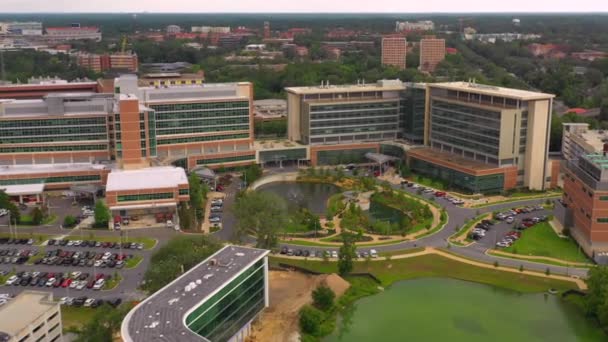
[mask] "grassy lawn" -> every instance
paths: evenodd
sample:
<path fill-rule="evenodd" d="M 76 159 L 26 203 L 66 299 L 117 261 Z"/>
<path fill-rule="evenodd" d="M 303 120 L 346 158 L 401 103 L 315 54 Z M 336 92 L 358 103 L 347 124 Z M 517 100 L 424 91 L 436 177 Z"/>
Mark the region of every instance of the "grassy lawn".
<path fill-rule="evenodd" d="M 95 313 L 95 309 L 91 308 L 79 307 L 74 307 L 63 305 L 62 304 L 61 309 L 62 322 L 64 331 L 69 330 L 79 329 L 86 324 L 91 321 Z"/>
<path fill-rule="evenodd" d="M 114 273 L 116 274 L 113 274 L 110 280 L 105 282 L 103 289 L 104 290 L 110 290 L 115 288 L 122 280 L 122 279 L 121 275 L 117 272 Z"/>
<path fill-rule="evenodd" d="M 522 234 L 521 238 L 515 242 L 512 246 L 504 249 L 505 252 L 522 255 L 541 256 L 548 257 L 575 262 L 588 263 L 589 261 L 582 251 L 580 251 L 578 246 L 571 238 L 562 238 L 558 237 L 548 222 L 542 222 L 525 230 Z"/>
<path fill-rule="evenodd" d="M 555 199 L 561 197 L 561 193 L 552 193 L 548 194 L 531 196 L 519 197 L 514 197 L 510 199 L 506 200 L 488 203 L 484 203 L 475 205 L 472 205 L 471 208 L 481 208 L 502 204 L 527 200 L 534 199 Z"/>
<path fill-rule="evenodd" d="M 140 255 L 134 255 L 133 257 L 127 260 L 125 264 L 125 268 L 129 269 L 137 267 L 139 264 L 143 259 L 144 258 Z"/>
<path fill-rule="evenodd" d="M 447 190 L 447 187 L 445 182 L 440 180 L 435 180 L 430 178 L 417 175 L 413 177 L 414 182 L 426 187 L 431 187 L 438 190 Z"/>
<path fill-rule="evenodd" d="M 20 216 L 19 225 L 28 225 L 26 226 L 36 225 L 31 221 L 33 220 L 31 215 L 27 214 L 21 214 Z M 53 224 L 57 219 L 57 215 L 53 214 L 51 214 L 51 215 L 43 219 L 43 220 L 40 224 L 40 225 L 44 225 Z"/>
<path fill-rule="evenodd" d="M 339 245 L 333 245 L 326 243 L 320 243 L 315 241 L 299 240 L 282 240 L 279 242 L 287 244 L 306 246 L 321 247 L 330 247 L 339 248 L 341 244 Z M 405 239 L 400 239 L 396 240 L 385 241 L 371 244 L 361 245 L 363 244 L 355 244 L 359 247 L 365 248 L 369 247 L 372 248 L 375 246 L 389 245 L 407 241 L 409 241 Z"/>
<path fill-rule="evenodd" d="M 507 272 L 479 267 L 463 263 L 437 255 L 430 254 L 421 256 L 403 259 L 395 259 L 388 261 L 359 261 L 355 262 L 354 272 L 370 273 L 380 280 L 383 286 L 388 286 L 397 281 L 426 277 L 446 277 L 492 285 L 525 293 L 543 292 L 550 288 L 554 288 L 560 290 L 575 289 L 576 285 L 571 282 L 536 276 Z M 289 264 L 318 272 L 325 273 L 337 272 L 337 262 L 287 259 L 281 259 L 270 257 L 271 262 Z"/>
<path fill-rule="evenodd" d="M 498 257 L 503 258 L 507 258 L 532 262 L 550 265 L 565 267 L 588 268 L 594 267 L 590 262 L 589 266 L 584 266 L 574 265 L 562 262 L 558 262 L 551 260 L 536 259 L 518 255 L 514 256 L 509 256 L 502 254 L 496 253 L 489 250 L 487 254 Z"/>
<path fill-rule="evenodd" d="M 414 248 L 413 248 L 398 250 L 379 252 L 379 256 L 383 257 L 401 255 L 411 254 L 423 251 L 426 248 L 422 247 L 416 247 Z"/>
<path fill-rule="evenodd" d="M 12 271 L 7 274 L 8 275 L 0 276 L 0 286 L 3 286 L 9 278 L 15 274 L 15 272 L 12 272 Z"/>

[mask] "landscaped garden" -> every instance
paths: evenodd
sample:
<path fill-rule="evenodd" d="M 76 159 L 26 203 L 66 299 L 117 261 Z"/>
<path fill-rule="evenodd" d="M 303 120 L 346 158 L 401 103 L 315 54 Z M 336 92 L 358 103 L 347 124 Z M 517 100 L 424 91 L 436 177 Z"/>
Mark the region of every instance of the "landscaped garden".
<path fill-rule="evenodd" d="M 503 250 L 505 252 L 516 254 L 523 256 L 539 256 L 553 258 L 571 262 L 584 263 L 589 263 L 589 260 L 578 246 L 575 241 L 570 238 L 562 238 L 557 235 L 548 222 L 541 222 L 523 231 L 520 239 L 516 241 L 513 245 Z"/>

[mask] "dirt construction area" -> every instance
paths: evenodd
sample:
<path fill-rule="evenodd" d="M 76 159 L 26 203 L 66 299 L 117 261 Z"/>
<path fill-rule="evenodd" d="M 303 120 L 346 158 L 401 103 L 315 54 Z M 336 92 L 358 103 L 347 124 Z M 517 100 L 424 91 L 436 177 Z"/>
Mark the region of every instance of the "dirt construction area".
<path fill-rule="evenodd" d="M 319 284 L 324 283 L 336 293 L 336 297 L 341 296 L 348 288 L 350 284 L 336 274 L 326 275 L 311 275 L 293 271 L 269 271 L 270 297 L 270 305 L 262 314 L 260 318 L 253 328 L 249 341 L 264 342 L 299 342 L 298 312 L 301 307 L 308 303 L 312 302 L 311 293 Z"/>

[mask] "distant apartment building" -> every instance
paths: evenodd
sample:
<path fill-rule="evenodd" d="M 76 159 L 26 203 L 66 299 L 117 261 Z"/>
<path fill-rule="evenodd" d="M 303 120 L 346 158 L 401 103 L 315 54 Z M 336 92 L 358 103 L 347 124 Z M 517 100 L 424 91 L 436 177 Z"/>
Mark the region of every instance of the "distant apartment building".
<path fill-rule="evenodd" d="M 43 32 L 42 22 L 0 22 L 0 35 L 5 35 L 28 36 L 42 36 Z"/>
<path fill-rule="evenodd" d="M 45 36 L 47 41 L 54 42 L 60 42 L 72 40 L 91 40 L 99 42 L 102 38 L 102 33 L 98 27 L 92 27 L 80 26 L 80 24 L 72 24 L 71 26 L 61 27 L 47 27 Z"/>
<path fill-rule="evenodd" d="M 4 342 L 25 342 L 29 341 L 46 342 L 63 342 L 61 312 L 59 302 L 53 300 L 53 294 L 49 292 L 33 291 L 25 290 L 7 303 L 0 307 L 0 340 Z"/>
<path fill-rule="evenodd" d="M 444 39 L 439 39 L 432 37 L 420 39 L 420 60 L 419 67 L 421 71 L 430 72 L 434 72 L 438 64 L 444 60 L 446 52 L 445 41 Z"/>
<path fill-rule="evenodd" d="M 600 51 L 588 50 L 586 50 L 582 52 L 573 52 L 571 55 L 573 58 L 586 61 L 590 61 L 591 62 L 597 59 L 608 58 L 608 52 Z"/>
<path fill-rule="evenodd" d="M 131 53 L 125 53 L 103 54 L 101 55 L 97 54 L 81 53 L 76 56 L 77 64 L 80 66 L 94 71 L 98 73 L 113 70 L 119 70 L 133 72 L 138 72 L 138 58 L 137 54 Z"/>
<path fill-rule="evenodd" d="M 561 46 L 553 44 L 544 44 L 532 43 L 527 46 L 528 50 L 536 57 L 543 57 L 554 58 L 558 59 L 565 58 L 567 55 L 565 51 L 566 47 Z"/>
<path fill-rule="evenodd" d="M 263 38 L 266 39 L 272 38 L 271 37 L 271 28 L 270 23 L 269 21 L 265 21 L 264 23 Z"/>
<path fill-rule="evenodd" d="M 397 21 L 396 23 L 395 30 L 396 32 L 409 31 L 433 31 L 435 28 L 434 22 L 430 21 L 426 20 L 428 21 L 409 22 L 407 21 L 403 22 Z"/>
<path fill-rule="evenodd" d="M 196 33 L 230 33 L 232 28 L 228 27 L 222 27 L 202 26 L 192 26 L 191 28 L 191 32 Z"/>
<path fill-rule="evenodd" d="M 201 70 L 196 73 L 152 73 L 144 74 L 140 77 L 137 84 L 141 87 L 151 86 L 156 87 L 184 86 L 189 85 L 200 85 L 204 84 L 205 79 L 204 72 Z"/>
<path fill-rule="evenodd" d="M 407 151 L 411 169 L 420 174 L 442 179 L 452 187 L 468 192 L 498 192 L 509 189 L 520 187 L 536 190 L 543 190 L 556 184 L 560 164 L 548 162 L 549 134 L 553 95 L 521 90 L 489 86 L 465 82 L 428 84 L 424 144 L 428 147 Z"/>
<path fill-rule="evenodd" d="M 382 55 L 381 57 L 382 65 L 392 66 L 396 67 L 401 70 L 406 69 L 406 57 L 407 45 L 406 38 L 402 37 L 382 37 Z"/>

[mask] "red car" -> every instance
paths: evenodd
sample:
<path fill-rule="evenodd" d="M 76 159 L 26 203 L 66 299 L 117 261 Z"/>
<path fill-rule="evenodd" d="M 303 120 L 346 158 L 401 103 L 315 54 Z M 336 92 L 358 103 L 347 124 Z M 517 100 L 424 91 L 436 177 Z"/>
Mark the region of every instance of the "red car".
<path fill-rule="evenodd" d="M 54 288 L 57 288 L 61 286 L 63 281 L 63 278 L 58 278 L 60 279 L 57 279 L 53 285 Z"/>
<path fill-rule="evenodd" d="M 526 227 L 530 227 L 534 225 L 534 222 L 528 221 L 521 223 Z"/>
<path fill-rule="evenodd" d="M 96 281 L 95 279 L 90 279 L 86 286 L 89 289 L 93 288 L 94 285 Z"/>
<path fill-rule="evenodd" d="M 66 278 L 68 279 L 65 279 L 61 285 L 64 289 L 65 288 L 69 287 L 72 282 L 72 279 L 70 278 Z"/>
<path fill-rule="evenodd" d="M 216 190 L 217 191 L 219 192 L 224 191 L 224 187 L 220 184 L 221 185 L 217 185 Z"/>
<path fill-rule="evenodd" d="M 100 273 L 101 274 L 97 274 L 95 278 L 95 280 L 98 280 L 104 278 L 104 274 Z"/>
<path fill-rule="evenodd" d="M 445 197 L 446 195 L 446 193 L 441 191 L 439 191 L 435 193 L 435 196 L 438 197 Z"/>

